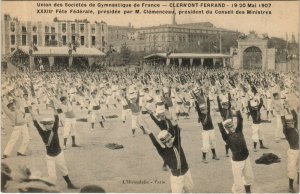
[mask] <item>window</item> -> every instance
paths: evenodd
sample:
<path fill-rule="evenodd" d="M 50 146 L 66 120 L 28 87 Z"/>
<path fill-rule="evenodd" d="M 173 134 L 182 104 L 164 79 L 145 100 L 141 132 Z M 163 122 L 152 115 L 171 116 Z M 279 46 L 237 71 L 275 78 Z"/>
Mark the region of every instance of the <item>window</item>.
<path fill-rule="evenodd" d="M 51 27 L 51 33 L 55 33 L 55 27 Z"/>
<path fill-rule="evenodd" d="M 45 33 L 49 33 L 49 27 L 47 26 L 45 26 Z"/>
<path fill-rule="evenodd" d="M 75 33 L 75 24 L 71 24 L 71 32 L 74 33 Z"/>
<path fill-rule="evenodd" d="M 94 36 L 91 37 L 92 43 L 91 41 L 92 46 L 95 46 L 96 44 L 96 37 Z"/>
<path fill-rule="evenodd" d="M 67 43 L 66 35 L 63 35 L 62 37 L 62 41 L 63 45 L 66 45 Z"/>
<path fill-rule="evenodd" d="M 83 35 L 82 37 L 81 35 L 80 40 L 81 45 L 84 45 L 85 43 L 85 39 Z"/>
<path fill-rule="evenodd" d="M 55 35 L 51 35 L 51 40 L 55 40 Z"/>
<path fill-rule="evenodd" d="M 15 35 L 11 35 L 11 45 L 15 45 Z"/>
<path fill-rule="evenodd" d="M 105 26 L 101 25 L 102 29 L 102 33 L 104 31 L 104 27 Z"/>
<path fill-rule="evenodd" d="M 27 40 L 27 36 L 26 35 L 22 35 L 22 46 L 25 46 L 27 41 L 26 38 Z"/>
<path fill-rule="evenodd" d="M 49 35 L 45 35 L 45 45 L 48 45 L 49 43 L 49 37 L 50 39 Z"/>
<path fill-rule="evenodd" d="M 62 32 L 65 33 L 66 31 L 66 23 L 62 23 Z"/>
<path fill-rule="evenodd" d="M 80 32 L 83 33 L 84 33 L 84 24 L 80 24 Z"/>
<path fill-rule="evenodd" d="M 22 32 L 27 32 L 27 30 L 25 26 L 22 26 Z"/>
<path fill-rule="evenodd" d="M 105 40 L 103 35 L 102 38 L 102 46 L 105 46 Z"/>
<path fill-rule="evenodd" d="M 72 36 L 72 43 L 75 43 L 76 41 L 76 37 L 74 36 Z"/>
<path fill-rule="evenodd" d="M 94 33 L 95 35 L 95 27 L 92 27 L 91 31 L 93 35 Z"/>
<path fill-rule="evenodd" d="M 16 24 L 12 23 L 11 22 L 10 27 L 11 32 L 14 32 L 15 30 L 15 25 Z"/>
<path fill-rule="evenodd" d="M 32 40 L 33 44 L 37 44 L 37 35 L 33 35 Z"/>
<path fill-rule="evenodd" d="M 37 27 L 35 26 L 33 26 L 32 29 L 33 32 L 36 32 L 37 31 Z"/>

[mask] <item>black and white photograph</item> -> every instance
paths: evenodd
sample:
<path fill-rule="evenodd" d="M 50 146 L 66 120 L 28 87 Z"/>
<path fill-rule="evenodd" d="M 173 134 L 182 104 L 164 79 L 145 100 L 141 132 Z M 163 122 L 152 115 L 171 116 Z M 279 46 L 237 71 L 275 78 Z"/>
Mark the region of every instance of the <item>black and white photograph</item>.
<path fill-rule="evenodd" d="M 300 4 L 298 0 L 234 1 L 130 1 L 126 0 L 96 1 L 72 1 L 2 0 L 1 5 L 1 187 L 1 193 L 181 193 L 299 193 L 299 130 L 299 14 Z"/>

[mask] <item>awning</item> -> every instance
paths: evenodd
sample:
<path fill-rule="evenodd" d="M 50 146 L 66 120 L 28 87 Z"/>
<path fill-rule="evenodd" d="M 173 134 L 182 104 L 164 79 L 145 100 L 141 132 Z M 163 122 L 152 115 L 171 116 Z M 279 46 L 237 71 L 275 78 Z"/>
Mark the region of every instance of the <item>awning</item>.
<path fill-rule="evenodd" d="M 230 58 L 233 56 L 219 53 L 171 53 L 168 57 L 169 58 L 187 58 L 191 59 L 200 58 Z M 144 57 L 144 59 L 147 59 L 155 57 L 162 58 L 167 58 L 167 54 L 168 53 L 156 53 Z"/>
<path fill-rule="evenodd" d="M 68 57 L 69 55 L 69 47 L 42 47 L 38 46 L 38 51 L 34 51 L 32 54 L 32 56 L 38 56 L 40 57 L 45 56 L 49 57 L 48 56 L 60 57 L 58 56 L 64 57 Z M 99 50 L 95 48 L 79 47 L 77 48 L 76 49 L 76 53 L 73 49 L 72 54 L 72 56 L 75 57 L 90 57 L 105 56 L 105 53 L 104 53 Z M 19 46 L 18 49 L 29 55 L 29 51 L 30 47 L 28 46 Z"/>

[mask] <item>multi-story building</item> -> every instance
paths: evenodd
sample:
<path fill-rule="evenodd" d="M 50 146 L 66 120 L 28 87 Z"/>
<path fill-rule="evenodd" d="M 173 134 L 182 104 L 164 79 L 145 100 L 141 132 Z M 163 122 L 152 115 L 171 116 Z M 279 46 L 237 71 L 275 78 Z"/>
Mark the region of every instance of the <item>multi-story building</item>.
<path fill-rule="evenodd" d="M 108 30 L 110 35 L 109 42 L 116 50 L 119 50 L 122 44 L 126 43 L 129 48 L 134 51 L 147 51 L 145 52 L 158 51 L 165 52 L 177 50 L 178 51 L 197 50 L 202 43 L 207 43 L 208 40 L 217 40 L 220 36 L 225 35 L 238 35 L 238 32 L 215 27 L 214 25 L 208 22 L 200 22 L 202 23 L 172 24 L 168 25 L 163 25 L 148 27 L 134 28 L 130 26 L 129 27 L 117 26 L 109 26 Z"/>
<path fill-rule="evenodd" d="M 77 20 L 73 21 L 65 20 L 58 20 L 56 17 L 52 22 L 36 21 L 38 22 L 30 21 L 20 21 L 16 18 L 13 18 L 9 15 L 5 15 L 2 24 L 2 55 L 10 54 L 19 46 L 29 46 L 33 44 L 40 46 L 50 46 L 59 47 L 68 45 L 68 43 L 76 43 L 80 47 L 96 48 L 102 51 L 102 52 L 106 52 L 108 47 L 108 43 L 107 37 L 108 31 L 108 27 L 106 23 L 102 21 L 92 23 L 87 20 Z"/>

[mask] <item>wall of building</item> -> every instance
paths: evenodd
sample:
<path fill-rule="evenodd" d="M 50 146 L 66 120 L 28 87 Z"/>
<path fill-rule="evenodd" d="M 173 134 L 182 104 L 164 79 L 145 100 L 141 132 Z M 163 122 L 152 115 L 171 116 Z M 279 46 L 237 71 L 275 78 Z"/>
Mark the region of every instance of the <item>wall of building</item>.
<path fill-rule="evenodd" d="M 18 46 L 31 46 L 34 40 L 37 46 L 66 46 L 73 40 L 72 37 L 75 37 L 75 41 L 77 42 L 79 47 L 93 47 L 97 48 L 103 52 L 106 52 L 108 47 L 108 28 L 106 22 L 97 22 L 91 23 L 86 20 L 65 21 L 56 19 L 51 22 L 45 22 L 19 21 L 15 18 L 13 18 L 6 16 L 2 22 L 2 54 L 9 54 Z M 92 35 L 95 39 L 94 46 L 92 43 Z M 66 37 L 64 42 L 63 37 Z M 75 28 L 71 29 L 73 25 Z"/>
<path fill-rule="evenodd" d="M 186 50 L 192 48 L 197 49 L 201 43 L 212 37 L 216 37 L 219 36 L 219 33 L 237 33 L 237 32 L 216 28 L 211 24 L 207 26 L 201 26 L 201 22 L 198 25 L 192 26 L 192 24 L 174 25 L 164 25 L 149 27 L 136 28 L 121 26 L 109 26 L 109 41 L 112 46 L 117 49 L 125 42 L 133 47 L 142 48 L 138 50 L 143 50 L 147 52 L 165 52 L 177 50 Z"/>

